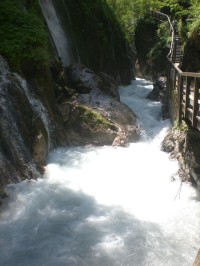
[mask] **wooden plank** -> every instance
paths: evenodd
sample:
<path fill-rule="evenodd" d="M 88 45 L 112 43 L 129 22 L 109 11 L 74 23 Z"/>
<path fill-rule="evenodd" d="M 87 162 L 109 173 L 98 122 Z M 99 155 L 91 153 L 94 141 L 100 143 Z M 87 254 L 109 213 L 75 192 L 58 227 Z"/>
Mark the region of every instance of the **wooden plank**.
<path fill-rule="evenodd" d="M 181 75 L 184 76 L 191 77 L 195 77 L 200 78 L 200 73 L 186 72 L 182 72 Z"/>
<path fill-rule="evenodd" d="M 179 106 L 178 115 L 178 125 L 180 125 L 182 120 L 182 106 L 181 108 L 182 102 L 182 95 L 183 91 L 182 88 L 183 80 L 181 76 L 177 73 L 178 75 L 177 74 L 178 78 L 178 108 Z"/>
<path fill-rule="evenodd" d="M 193 266 L 200 266 L 200 248 L 198 252 L 198 253 L 194 262 Z"/>
<path fill-rule="evenodd" d="M 187 112 L 190 112 L 188 113 L 193 114 L 193 110 L 191 108 L 187 108 Z"/>
<path fill-rule="evenodd" d="M 196 128 L 200 131 L 200 122 L 197 122 L 197 124 Z"/>
<path fill-rule="evenodd" d="M 189 100 L 190 86 L 190 80 L 191 82 L 190 78 L 186 77 L 186 81 L 185 96 L 185 105 L 184 118 L 188 118 L 186 117 L 187 115 L 187 109 L 189 105 Z"/>
<path fill-rule="evenodd" d="M 199 123 L 200 121 L 200 116 L 198 115 L 197 114 L 196 118 Z"/>
<path fill-rule="evenodd" d="M 187 108 L 187 113 L 186 114 L 188 115 L 186 115 L 188 122 L 189 120 L 192 124 L 193 110 L 191 108 Z"/>
<path fill-rule="evenodd" d="M 196 118 L 199 107 L 198 104 L 199 90 L 199 86 L 198 82 L 199 83 L 197 78 L 195 78 L 194 81 L 194 95 L 193 110 L 192 125 L 194 128 L 196 124 Z"/>
<path fill-rule="evenodd" d="M 176 90 L 176 71 L 177 70 L 173 69 L 173 90 Z"/>
<path fill-rule="evenodd" d="M 194 93 L 193 92 L 189 94 L 189 100 L 190 98 L 193 102 L 194 100 Z"/>

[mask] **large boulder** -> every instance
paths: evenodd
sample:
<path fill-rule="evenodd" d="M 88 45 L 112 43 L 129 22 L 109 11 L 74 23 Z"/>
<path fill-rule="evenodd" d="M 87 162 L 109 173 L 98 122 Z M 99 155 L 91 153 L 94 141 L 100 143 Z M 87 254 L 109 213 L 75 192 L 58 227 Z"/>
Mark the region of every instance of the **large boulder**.
<path fill-rule="evenodd" d="M 168 119 L 169 117 L 168 102 L 166 90 L 166 77 L 160 76 L 154 81 L 153 86 L 153 90 L 148 94 L 147 98 L 154 101 L 158 101 L 162 103 L 162 118 L 164 119 Z"/>
<path fill-rule="evenodd" d="M 65 110 L 67 110 L 67 105 L 70 109 L 70 117 L 66 123 L 66 134 L 67 142 L 71 145 L 84 145 L 88 144 L 99 145 L 111 145 L 119 130 L 116 124 L 112 122 L 107 119 L 96 110 L 92 108 L 87 105 L 82 104 L 78 102 L 74 102 L 70 104 L 62 104 L 65 106 Z M 67 117 L 67 111 L 66 114 Z M 65 115 L 64 118 L 65 120 Z"/>
<path fill-rule="evenodd" d="M 83 65 L 72 65 L 67 67 L 65 72 L 68 82 L 67 86 L 78 92 L 66 101 L 65 97 L 58 107 L 58 108 L 65 124 L 66 134 L 66 142 L 72 145 L 83 145 L 87 144 L 102 145 L 126 146 L 131 141 L 136 141 L 139 137 L 140 133 L 137 124 L 137 120 L 135 115 L 129 107 L 119 101 L 119 93 L 117 84 L 115 80 L 105 73 L 101 73 L 98 75 Z"/>
<path fill-rule="evenodd" d="M 73 88 L 74 89 L 79 93 L 81 94 L 88 93 L 93 89 L 99 88 L 107 94 L 114 98 L 119 99 L 118 83 L 117 82 L 114 78 L 107 74 L 102 72 L 97 75 L 90 69 L 81 64 L 77 64 L 75 65 L 71 65 L 65 68 L 66 79 L 69 87 Z"/>
<path fill-rule="evenodd" d="M 160 78 L 156 79 L 153 85 L 153 90 L 148 94 L 147 98 L 151 100 L 163 102 L 166 92 L 166 77 L 158 77 Z"/>
<path fill-rule="evenodd" d="M 70 66 L 65 68 L 65 72 L 67 77 L 68 85 L 73 88 L 79 93 L 88 93 L 94 88 L 98 87 L 99 80 L 98 79 L 93 71 L 86 67 L 80 64 L 76 65 L 70 65 Z"/>

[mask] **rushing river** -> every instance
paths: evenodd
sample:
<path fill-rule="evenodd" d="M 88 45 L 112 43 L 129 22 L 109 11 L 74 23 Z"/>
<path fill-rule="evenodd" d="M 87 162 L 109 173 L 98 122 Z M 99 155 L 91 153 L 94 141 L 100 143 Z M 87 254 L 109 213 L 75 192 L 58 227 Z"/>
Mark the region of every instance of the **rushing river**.
<path fill-rule="evenodd" d="M 200 244 L 200 199 L 198 194 L 190 184 L 183 183 L 179 194 L 180 181 L 177 175 L 178 165 L 176 161 L 170 161 L 168 155 L 160 150 L 161 142 L 170 125 L 169 121 L 161 121 L 161 104 L 150 101 L 145 98 L 152 88 L 151 84 L 144 80 L 136 80 L 129 86 L 120 89 L 121 100 L 134 110 L 139 119 L 142 130 L 141 142 L 132 144 L 127 148 L 102 147 L 98 148 L 91 147 L 61 148 L 55 150 L 50 153 L 45 177 L 37 181 L 26 181 L 16 185 L 11 185 L 7 188 L 11 198 L 5 205 L 0 220 L 0 265 L 5 266 L 161 266 L 191 266 L 193 262 Z"/>

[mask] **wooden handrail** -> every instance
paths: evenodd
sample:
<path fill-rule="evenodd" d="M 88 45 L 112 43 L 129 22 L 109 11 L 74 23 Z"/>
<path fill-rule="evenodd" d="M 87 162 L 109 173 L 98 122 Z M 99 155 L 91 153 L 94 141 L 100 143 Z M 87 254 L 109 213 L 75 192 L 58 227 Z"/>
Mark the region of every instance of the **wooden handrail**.
<path fill-rule="evenodd" d="M 181 72 L 181 76 L 194 77 L 200 78 L 200 74 L 198 71 L 197 73 L 193 72 Z"/>
<path fill-rule="evenodd" d="M 182 120 L 184 120 L 190 123 L 192 127 L 198 129 L 200 132 L 200 73 L 190 72 L 183 72 L 179 67 L 180 61 L 181 63 L 180 51 L 181 50 L 177 51 L 176 41 L 180 39 L 177 33 L 178 31 L 176 28 L 176 36 L 175 31 L 170 19 L 166 14 L 156 11 L 151 12 L 154 17 L 160 21 L 168 21 L 169 28 L 171 33 L 171 41 L 170 50 L 167 56 L 168 61 L 167 74 L 167 89 L 168 101 L 170 102 L 169 96 L 171 98 L 175 91 L 177 91 L 178 97 L 178 108 L 177 113 L 178 123 L 180 124 Z M 178 47 L 180 50 L 180 41 Z"/>

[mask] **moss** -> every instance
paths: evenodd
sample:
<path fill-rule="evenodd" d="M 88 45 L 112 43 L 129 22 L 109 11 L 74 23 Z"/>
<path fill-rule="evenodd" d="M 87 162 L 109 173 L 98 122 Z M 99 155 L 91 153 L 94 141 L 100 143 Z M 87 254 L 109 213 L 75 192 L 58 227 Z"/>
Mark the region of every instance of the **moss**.
<path fill-rule="evenodd" d="M 92 109 L 86 106 L 80 105 L 76 107 L 78 108 L 77 109 L 80 113 L 80 119 L 86 124 L 94 128 L 94 131 L 104 129 L 102 130 L 108 129 L 117 130 L 117 127 L 110 122 L 100 114 Z"/>
<path fill-rule="evenodd" d="M 1 38 L 0 47 L 0 53 L 8 59 L 10 64 L 13 68 L 17 70 L 21 70 L 25 66 L 29 65 L 34 69 L 39 69 L 49 64 L 48 36 L 44 27 L 43 20 L 39 13 L 38 1 L 26 1 L 0 0 L 0 40 Z"/>

